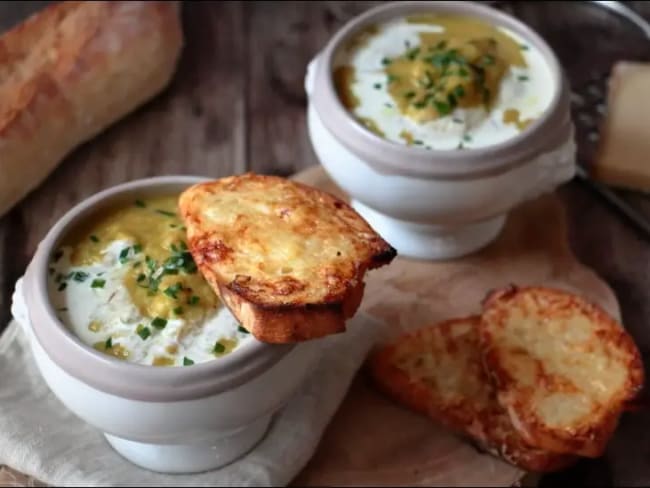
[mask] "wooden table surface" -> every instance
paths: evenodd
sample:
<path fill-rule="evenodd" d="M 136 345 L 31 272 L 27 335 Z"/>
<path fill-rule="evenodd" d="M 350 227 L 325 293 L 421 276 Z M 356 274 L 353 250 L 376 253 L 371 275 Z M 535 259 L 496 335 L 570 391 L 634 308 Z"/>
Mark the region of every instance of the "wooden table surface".
<path fill-rule="evenodd" d="M 317 162 L 306 133 L 303 81 L 306 64 L 346 20 L 378 2 L 186 2 L 183 11 L 186 46 L 175 78 L 166 92 L 70 155 L 40 187 L 0 220 L 0 331 L 10 318 L 9 301 L 15 281 L 22 274 L 37 245 L 54 222 L 74 204 L 101 189 L 136 178 L 166 174 L 194 174 L 216 177 L 246 171 L 288 175 Z M 590 189 L 579 182 L 571 182 L 560 190 L 571 220 L 571 245 L 580 259 L 598 272 L 614 288 L 622 307 L 624 323 L 638 342 L 647 366 L 650 362 L 650 248 L 647 240 Z M 650 59 L 648 43 L 619 19 L 594 6 L 564 2 L 536 5 L 532 2 L 495 2 L 539 30 L 557 52 L 575 88 L 607 73 L 616 59 Z M 583 460 L 570 470 L 542 478 L 542 485 L 650 485 L 650 412 L 646 409 L 625 416 L 603 459 Z M 0 32 L 48 2 L 8 2 L 0 2 Z M 624 198 L 650 217 L 650 202 L 642 195 L 624 194 Z M 579 136 L 581 160 L 588 165 L 592 150 L 581 132 Z M 650 4 L 629 1 L 646 19 L 650 19 Z"/>

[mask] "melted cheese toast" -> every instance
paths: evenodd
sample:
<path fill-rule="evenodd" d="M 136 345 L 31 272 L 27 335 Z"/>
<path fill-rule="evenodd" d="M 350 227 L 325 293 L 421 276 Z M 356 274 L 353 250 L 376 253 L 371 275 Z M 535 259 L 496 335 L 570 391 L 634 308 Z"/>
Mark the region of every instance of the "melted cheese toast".
<path fill-rule="evenodd" d="M 617 424 L 624 402 L 635 396 L 643 381 L 643 370 L 639 353 L 632 339 L 621 326 L 600 309 L 572 294 L 553 289 L 513 287 L 491 293 L 486 300 L 479 328 L 486 369 L 490 372 L 498 393 L 499 402 L 509 414 L 511 422 L 528 443 L 555 452 L 594 457 L 602 453 Z"/>
<path fill-rule="evenodd" d="M 568 465 L 576 459 L 572 456 L 554 454 L 532 447 L 519 435 L 510 422 L 507 412 L 497 403 L 496 394 L 482 365 L 478 331 L 480 316 L 451 320 L 432 326 L 426 327 L 401 337 L 397 341 L 374 352 L 369 361 L 370 370 L 380 388 L 402 403 L 477 441 L 491 452 L 524 469 L 539 472 L 556 470 Z"/>
<path fill-rule="evenodd" d="M 259 340 L 272 343 L 288 343 L 320 337 L 345 330 L 345 319 L 354 315 L 361 301 L 366 270 L 389 264 L 397 252 L 375 232 L 349 205 L 325 192 L 279 177 L 245 174 L 194 185 L 181 195 L 178 206 L 187 228 L 188 246 L 202 274 L 244 327 Z"/>

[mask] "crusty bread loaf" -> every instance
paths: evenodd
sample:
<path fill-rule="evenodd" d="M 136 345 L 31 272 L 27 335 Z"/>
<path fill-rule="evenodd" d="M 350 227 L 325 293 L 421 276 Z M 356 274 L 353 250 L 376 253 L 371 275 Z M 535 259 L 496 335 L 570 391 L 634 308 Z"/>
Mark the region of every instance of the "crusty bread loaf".
<path fill-rule="evenodd" d="M 496 394 L 483 368 L 479 344 L 478 325 L 481 317 L 474 317 L 451 320 L 406 334 L 393 343 L 376 350 L 369 359 L 370 371 L 380 388 L 399 401 L 412 408 L 473 439 L 492 453 L 526 470 L 542 472 L 552 471 L 566 466 L 574 461 L 576 457 L 556 454 L 529 446 L 511 425 L 507 412 L 497 403 Z"/>
<path fill-rule="evenodd" d="M 94 2 L 62 2 L 49 7 L 0 37 L 0 176 L 0 216 L 40 183 L 71 150 L 155 95 L 167 84 L 174 70 L 182 45 L 182 37 L 177 2 L 158 2 L 98 1 Z"/>
<path fill-rule="evenodd" d="M 272 343 L 296 342 L 345 331 L 345 320 L 356 312 L 362 297 L 365 271 L 389 263 L 397 253 L 349 205 L 322 191 L 279 177 L 245 174 L 199 184 L 187 189 L 179 198 L 179 209 L 187 227 L 189 248 L 202 274 L 244 327 L 259 340 Z"/>
<path fill-rule="evenodd" d="M 599 308 L 572 294 L 558 290 L 537 287 L 525 288 L 510 287 L 491 293 L 486 300 L 479 329 L 484 362 L 497 390 L 499 403 L 508 413 L 513 426 L 528 443 L 550 451 L 593 457 L 601 455 L 616 426 L 625 402 L 635 396 L 643 382 L 643 370 L 639 352 L 633 340 L 622 327 Z"/>

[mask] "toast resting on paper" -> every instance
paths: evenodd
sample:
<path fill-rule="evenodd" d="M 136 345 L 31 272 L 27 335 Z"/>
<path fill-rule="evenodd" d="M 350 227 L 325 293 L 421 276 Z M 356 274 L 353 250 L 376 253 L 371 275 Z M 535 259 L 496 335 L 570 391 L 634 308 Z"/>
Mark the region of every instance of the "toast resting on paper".
<path fill-rule="evenodd" d="M 643 370 L 640 355 L 632 339 L 625 330 L 602 310 L 575 295 L 558 290 L 536 287 L 524 288 L 511 287 L 491 293 L 486 299 L 479 327 L 481 347 L 486 367 L 496 388 L 499 403 L 508 413 L 511 423 L 528 443 L 550 451 L 593 457 L 601 455 L 617 424 L 625 402 L 635 396 L 643 383 Z"/>
<path fill-rule="evenodd" d="M 497 402 L 496 394 L 482 365 L 478 331 L 480 316 L 451 320 L 421 329 L 401 337 L 394 343 L 383 347 L 372 354 L 369 363 L 371 373 L 380 388 L 400 402 L 473 439 L 492 453 L 526 470 L 544 472 L 560 469 L 573 462 L 576 457 L 552 453 L 532 447 L 513 428 L 507 413 Z"/>

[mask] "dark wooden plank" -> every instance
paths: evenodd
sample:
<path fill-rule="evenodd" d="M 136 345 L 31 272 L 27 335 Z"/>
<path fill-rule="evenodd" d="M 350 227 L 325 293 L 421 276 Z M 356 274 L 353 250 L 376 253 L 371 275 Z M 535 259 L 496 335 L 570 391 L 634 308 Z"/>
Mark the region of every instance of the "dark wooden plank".
<path fill-rule="evenodd" d="M 247 92 L 248 97 L 249 145 L 248 155 L 251 169 L 258 172 L 288 175 L 317 162 L 308 138 L 306 122 L 306 97 L 304 89 L 304 80 L 307 64 L 325 45 L 330 36 L 349 19 L 379 2 L 249 2 L 245 4 L 247 18 L 249 73 Z"/>

